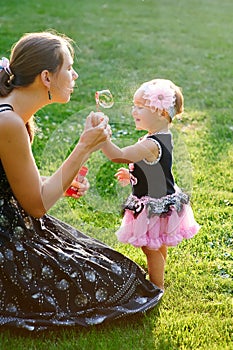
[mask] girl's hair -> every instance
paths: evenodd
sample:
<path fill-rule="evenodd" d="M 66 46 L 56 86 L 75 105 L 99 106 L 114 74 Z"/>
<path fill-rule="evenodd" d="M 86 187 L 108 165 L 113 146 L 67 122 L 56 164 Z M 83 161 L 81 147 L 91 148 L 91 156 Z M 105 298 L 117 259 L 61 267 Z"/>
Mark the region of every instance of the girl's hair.
<path fill-rule="evenodd" d="M 153 79 L 151 80 L 146 82 L 142 84 L 136 92 L 135 95 L 138 91 L 143 92 L 148 85 L 153 85 L 166 83 L 167 86 L 169 86 L 169 88 L 173 89 L 175 94 L 174 113 L 173 117 L 174 117 L 183 113 L 184 109 L 184 99 L 181 88 L 174 84 L 171 80 L 163 79 Z"/>
<path fill-rule="evenodd" d="M 0 96 L 7 96 L 13 89 L 28 86 L 33 83 L 36 77 L 44 70 L 54 73 L 60 70 L 63 63 L 63 51 L 64 47 L 68 48 L 73 58 L 74 56 L 74 51 L 71 39 L 64 35 L 51 32 L 40 32 L 36 33 L 25 33 L 18 42 L 13 45 L 10 57 L 9 67 L 12 74 L 9 75 L 4 69 L 0 72 Z M 34 127 L 33 116 L 26 126 L 31 140 L 33 139 Z"/>
<path fill-rule="evenodd" d="M 181 88 L 176 85 L 171 81 L 168 82 L 170 82 L 170 86 L 173 90 L 174 88 L 176 98 L 175 102 L 175 106 L 176 115 L 182 114 L 184 110 L 184 99 Z"/>

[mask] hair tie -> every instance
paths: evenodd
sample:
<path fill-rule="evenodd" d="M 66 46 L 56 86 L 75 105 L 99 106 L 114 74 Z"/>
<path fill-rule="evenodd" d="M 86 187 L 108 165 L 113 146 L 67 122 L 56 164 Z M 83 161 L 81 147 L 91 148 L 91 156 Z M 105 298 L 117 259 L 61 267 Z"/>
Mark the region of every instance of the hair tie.
<path fill-rule="evenodd" d="M 3 57 L 2 58 L 0 61 L 0 71 L 1 73 L 4 69 L 6 73 L 10 76 L 14 75 L 13 74 L 10 68 L 9 60 L 7 58 Z"/>

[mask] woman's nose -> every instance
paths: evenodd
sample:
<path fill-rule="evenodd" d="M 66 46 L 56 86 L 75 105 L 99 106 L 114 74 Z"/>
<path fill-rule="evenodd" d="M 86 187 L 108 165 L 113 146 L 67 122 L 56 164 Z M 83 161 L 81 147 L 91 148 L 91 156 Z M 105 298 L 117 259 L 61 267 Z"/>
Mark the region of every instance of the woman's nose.
<path fill-rule="evenodd" d="M 74 69 L 73 71 L 73 78 L 74 80 L 78 79 L 79 75 Z"/>

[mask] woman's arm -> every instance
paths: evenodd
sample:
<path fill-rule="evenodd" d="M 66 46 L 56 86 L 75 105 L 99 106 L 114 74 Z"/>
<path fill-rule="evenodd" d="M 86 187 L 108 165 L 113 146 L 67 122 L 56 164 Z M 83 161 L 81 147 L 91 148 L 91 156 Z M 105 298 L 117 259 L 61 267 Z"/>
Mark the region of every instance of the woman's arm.
<path fill-rule="evenodd" d="M 1 113 L 0 126 L 0 157 L 7 177 L 10 185 L 15 196 L 26 212 L 36 217 L 41 217 L 60 198 L 72 182 L 81 166 L 87 159 L 92 152 L 99 148 L 101 144 L 105 141 L 108 135 L 106 131 L 107 119 L 105 118 L 95 127 L 92 126 L 92 112 L 87 118 L 85 128 L 74 150 L 54 174 L 48 178 L 42 181 L 32 153 L 28 135 L 24 124 L 21 118 L 14 112 Z"/>

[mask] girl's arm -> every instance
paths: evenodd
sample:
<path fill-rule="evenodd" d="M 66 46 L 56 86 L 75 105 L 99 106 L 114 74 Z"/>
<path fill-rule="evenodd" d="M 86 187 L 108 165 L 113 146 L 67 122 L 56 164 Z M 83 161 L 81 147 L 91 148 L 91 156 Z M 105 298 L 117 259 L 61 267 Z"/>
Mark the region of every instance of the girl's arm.
<path fill-rule="evenodd" d="M 134 163 L 145 159 L 150 162 L 154 161 L 158 158 L 159 154 L 159 150 L 157 144 L 150 139 L 145 139 L 138 142 L 133 145 L 122 148 L 120 148 L 116 145 L 110 140 L 108 138 L 101 148 L 104 154 L 112 161 L 118 163 Z"/>
<path fill-rule="evenodd" d="M 80 137 L 79 141 L 73 151 L 56 172 L 48 178 L 42 181 L 32 153 L 28 135 L 24 124 L 21 118 L 14 112 L 1 113 L 0 126 L 0 158 L 10 185 L 14 195 L 26 212 L 36 217 L 41 217 L 59 199 L 70 185 L 75 177 L 79 169 L 93 151 L 100 148 L 101 143 L 105 141 L 107 137 L 106 129 L 107 119 L 104 118 L 96 127 L 92 127 L 92 120 L 93 114 L 91 113 L 87 118 L 84 131 Z"/>

